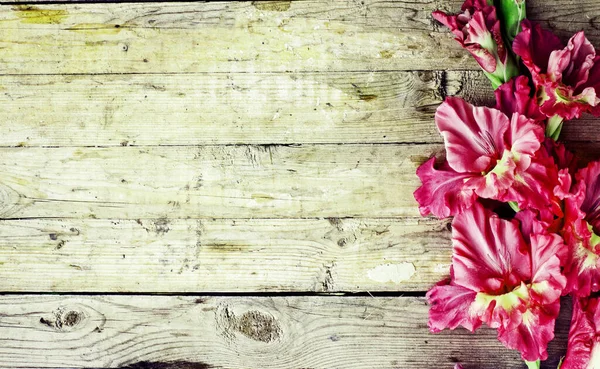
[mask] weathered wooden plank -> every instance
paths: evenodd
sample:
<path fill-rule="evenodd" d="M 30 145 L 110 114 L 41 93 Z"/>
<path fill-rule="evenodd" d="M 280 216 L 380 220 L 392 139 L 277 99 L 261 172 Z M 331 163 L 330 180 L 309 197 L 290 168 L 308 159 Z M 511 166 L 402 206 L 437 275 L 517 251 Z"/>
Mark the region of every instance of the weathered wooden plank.
<path fill-rule="evenodd" d="M 541 0 L 528 0 L 527 4 L 528 18 L 537 22 L 550 29 L 566 41 L 576 32 L 584 30 L 588 38 L 598 47 L 600 44 L 598 37 L 600 36 L 600 25 L 598 21 L 600 13 L 600 2 L 593 0 L 585 0 L 581 1 L 567 0 L 561 0 L 549 2 Z"/>
<path fill-rule="evenodd" d="M 402 1 L 390 1 L 367 0 L 361 3 L 349 0 L 324 1 L 314 0 L 292 1 L 211 1 L 200 4 L 193 2 L 153 2 L 96 4 L 92 1 L 74 6 L 70 5 L 59 7 L 52 5 L 10 5 L 10 1 L 3 1 L 7 6 L 1 10 L 4 28 L 30 28 L 38 24 L 45 28 L 77 30 L 99 28 L 179 28 L 194 29 L 202 27 L 238 27 L 250 24 L 250 27 L 269 27 L 273 24 L 265 23 L 265 18 L 280 18 L 284 25 L 287 18 L 295 18 L 319 21 L 325 20 L 368 29 L 399 28 L 429 30 L 432 24 L 430 14 L 436 7 L 436 2 L 431 0 Z M 460 9 L 460 4 L 457 0 L 441 1 L 440 6 L 449 9 Z M 248 21 L 257 18 L 255 22 Z"/>
<path fill-rule="evenodd" d="M 409 70 L 416 69 L 476 69 L 476 64 L 452 39 L 448 32 L 438 32 L 429 15 L 435 5 L 431 3 L 356 1 L 317 1 L 293 3 L 283 7 L 265 4 L 217 2 L 178 4 L 163 3 L 127 5 L 83 4 L 74 8 L 68 4 L 0 6 L 0 23 L 2 31 L 0 38 L 0 74 L 136 73 L 245 72 Z"/>
<path fill-rule="evenodd" d="M 483 328 L 473 335 L 462 329 L 433 335 L 427 331 L 427 306 L 422 298 L 406 297 L 243 297 L 121 296 L 23 296 L 3 296 L 0 301 L 0 366 L 8 368 L 35 367 L 55 368 L 75 367 L 148 368 L 362 368 L 452 368 L 456 361 L 464 362 L 465 368 L 525 368 L 517 352 L 505 349 L 496 339 L 494 330 Z M 561 354 L 565 353 L 569 311 L 568 305 L 560 316 L 556 342 L 551 344 L 551 359 L 544 364 L 544 368 L 555 368 Z"/>
<path fill-rule="evenodd" d="M 0 220 L 0 290 L 16 292 L 64 292 L 75 291 L 98 292 L 114 291 L 125 292 L 262 292 L 423 291 L 448 276 L 451 251 L 449 221 L 415 218 L 389 219 L 261 219 L 203 220 L 162 218 L 129 220 L 59 219 Z"/>
<path fill-rule="evenodd" d="M 430 12 L 436 9 L 457 10 L 461 2 L 423 1 L 400 1 L 394 2 L 370 0 L 360 2 L 346 1 L 309 1 L 274 3 L 240 3 L 216 2 L 177 4 L 167 3 L 139 4 L 81 4 L 76 7 L 68 5 L 7 5 L 0 7 L 1 39 L 0 74 L 84 73 L 230 72 L 235 71 L 255 72 L 290 71 L 343 71 L 388 70 L 477 69 L 477 65 L 452 39 L 451 35 L 430 19 Z M 531 17 L 560 30 L 562 36 L 568 36 L 564 29 L 584 28 L 595 45 L 600 43 L 600 35 L 594 21 L 599 10 L 594 1 L 574 2 L 565 0 L 549 3 L 540 0 L 530 3 Z M 586 15 L 586 23 L 579 20 L 582 13 Z"/>
<path fill-rule="evenodd" d="M 60 217 L 65 218 L 117 218 L 121 219 L 152 218 L 274 218 L 337 217 L 398 217 L 419 215 L 412 194 L 420 183 L 414 172 L 418 165 L 439 149 L 440 145 L 329 145 L 271 146 L 132 147 L 88 148 L 0 148 L 0 218 Z"/>
<path fill-rule="evenodd" d="M 445 96 L 461 96 L 474 104 L 493 105 L 493 94 L 488 80 L 478 71 L 419 72 L 251 74 L 241 73 L 224 74 L 162 75 L 158 74 L 144 75 L 0 76 L 0 102 L 1 128 L 0 146 L 81 146 L 251 144 L 356 143 L 440 143 L 441 139 L 433 120 L 435 110 Z M 573 141 L 600 141 L 596 118 L 588 116 L 565 125 L 563 138 Z"/>
<path fill-rule="evenodd" d="M 1 146 L 54 146 L 163 145 L 309 143 L 330 143 L 441 142 L 433 124 L 433 112 L 446 93 L 458 92 L 477 83 L 481 85 L 477 92 L 492 94 L 489 85 L 477 72 L 421 72 L 250 74 L 136 75 L 8 76 L 0 77 Z"/>

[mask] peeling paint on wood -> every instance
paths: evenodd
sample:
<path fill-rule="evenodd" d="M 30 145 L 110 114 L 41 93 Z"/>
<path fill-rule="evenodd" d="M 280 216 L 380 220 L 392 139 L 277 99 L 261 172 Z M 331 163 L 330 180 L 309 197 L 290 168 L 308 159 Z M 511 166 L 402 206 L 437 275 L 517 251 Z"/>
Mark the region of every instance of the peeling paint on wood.
<path fill-rule="evenodd" d="M 372 269 L 367 272 L 368 277 L 372 280 L 378 282 L 385 283 L 389 282 L 398 283 L 409 280 L 415 274 L 416 270 L 414 264 L 407 262 L 399 264 L 390 264 L 390 263 L 379 265 Z"/>

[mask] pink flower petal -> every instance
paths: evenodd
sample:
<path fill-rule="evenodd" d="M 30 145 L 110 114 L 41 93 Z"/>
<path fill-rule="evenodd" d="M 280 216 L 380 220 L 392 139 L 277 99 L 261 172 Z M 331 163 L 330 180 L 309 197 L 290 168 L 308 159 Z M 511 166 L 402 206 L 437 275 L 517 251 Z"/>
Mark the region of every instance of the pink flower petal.
<path fill-rule="evenodd" d="M 566 277 L 561 274 L 561 267 L 564 263 L 567 257 L 568 249 L 563 240 L 560 236 L 554 233 L 547 233 L 544 228 L 543 233 L 536 233 L 531 236 L 532 277 L 531 281 L 532 285 L 532 297 L 541 304 L 548 304 L 557 301 L 560 297 L 566 285 Z"/>
<path fill-rule="evenodd" d="M 566 49 L 570 51 L 571 55 L 571 59 L 570 68 L 563 73 L 563 81 L 565 84 L 576 88 L 586 83 L 588 79 L 591 68 L 594 66 L 594 61 L 596 57 L 596 52 L 594 47 L 585 36 L 583 31 L 580 31 L 573 36 L 569 41 Z"/>
<path fill-rule="evenodd" d="M 590 164 L 578 172 L 577 179 L 585 184 L 585 196 L 580 208 L 586 214 L 585 218 L 595 229 L 600 230 L 600 161 L 590 162 Z"/>
<path fill-rule="evenodd" d="M 516 113 L 513 113 L 509 130 L 507 131 L 506 138 L 507 143 L 510 147 L 511 152 L 518 158 L 519 166 L 519 170 L 525 170 L 529 165 L 531 156 L 535 154 L 541 146 L 541 144 L 544 140 L 544 129 L 534 121 Z"/>
<path fill-rule="evenodd" d="M 535 121 L 544 121 L 547 117 L 539 111 L 539 107 L 536 101 L 531 96 L 531 90 L 529 84 L 529 79 L 525 76 L 518 76 L 505 83 L 495 90 L 496 104 L 496 108 L 509 117 L 513 117 L 513 113 L 517 113 Z"/>
<path fill-rule="evenodd" d="M 529 361 L 546 360 L 548 356 L 547 351 L 547 345 L 554 337 L 554 329 L 555 321 L 560 309 L 560 301 L 558 299 L 553 303 L 543 307 L 535 306 L 524 312 L 521 318 L 521 323 L 512 329 L 498 328 L 498 338 L 507 348 L 519 350 L 524 361 Z"/>
<path fill-rule="evenodd" d="M 548 61 L 553 50 L 563 49 L 563 45 L 559 38 L 551 32 L 543 29 L 537 24 L 535 24 L 526 19 L 521 23 L 523 30 L 516 37 L 513 43 L 513 51 L 522 58 L 524 63 L 530 71 L 535 81 L 539 80 L 539 75 L 546 72 L 548 68 Z"/>
<path fill-rule="evenodd" d="M 586 88 L 577 95 L 575 93 L 575 88 L 560 83 L 547 80 L 543 80 L 538 86 L 538 91 L 544 98 L 541 102 L 540 109 L 546 116 L 550 117 L 557 115 L 567 120 L 570 120 L 581 117 L 583 113 L 591 111 L 600 104 L 600 99 L 596 94 L 595 89 L 591 87 Z"/>
<path fill-rule="evenodd" d="M 556 50 L 551 53 L 548 62 L 547 74 L 550 76 L 553 82 L 562 82 L 562 75 L 564 70 L 568 68 L 571 62 L 571 52 L 567 49 L 563 49 L 559 50 Z"/>
<path fill-rule="evenodd" d="M 501 157 L 504 151 L 504 144 L 503 137 L 510 124 L 509 119 L 500 111 L 484 107 L 475 107 L 458 98 L 450 97 L 437 109 L 435 120 L 438 128 L 445 140 L 448 162 L 451 167 L 458 172 L 465 172 L 480 173 L 491 169 Z"/>
<path fill-rule="evenodd" d="M 435 169 L 435 158 L 431 158 L 417 169 L 417 174 L 423 184 L 414 192 L 414 196 L 419 204 L 419 208 L 421 215 L 425 216 L 431 214 L 439 218 L 445 218 L 449 216 L 458 214 L 468 208 L 473 204 L 477 197 L 474 191 L 464 186 L 464 182 L 473 175 L 466 173 L 458 173 L 448 166 L 446 161 L 443 162 L 439 169 Z"/>
<path fill-rule="evenodd" d="M 573 298 L 573 311 L 568 342 L 568 348 L 566 356 L 562 364 L 561 369 L 586 369 L 592 367 L 600 361 L 600 341 L 598 335 L 599 311 L 600 311 L 597 298 L 589 299 L 585 299 Z"/>
<path fill-rule="evenodd" d="M 427 294 L 427 299 L 430 306 L 428 324 L 431 331 L 435 333 L 447 328 L 454 329 L 460 325 L 471 331 L 477 329 L 482 323 L 477 317 L 470 314 L 470 307 L 476 297 L 476 292 L 460 286 L 452 285 L 439 285 L 432 288 Z"/>
<path fill-rule="evenodd" d="M 473 56 L 483 69 L 484 70 L 489 73 L 493 73 L 496 71 L 497 65 L 496 59 L 485 46 L 488 45 L 495 45 L 494 35 L 488 29 L 484 15 L 482 11 L 476 11 L 469 22 L 467 27 L 465 27 L 467 36 L 464 40 L 464 45 L 466 49 L 470 51 Z"/>
<path fill-rule="evenodd" d="M 562 211 L 558 197 L 555 193 L 555 188 L 561 184 L 558 175 L 558 170 L 551 157 L 548 157 L 546 153 L 542 151 L 538 151 L 537 155 L 525 170 L 520 169 L 515 172 L 515 180 L 512 185 L 500 199 L 503 201 L 516 201 L 521 209 L 534 209 L 538 211 L 548 211 L 555 215 L 562 216 Z"/>
<path fill-rule="evenodd" d="M 453 221 L 453 259 L 454 283 L 472 290 L 479 291 L 494 295 L 505 293 L 520 285 L 522 281 L 527 280 L 531 274 L 531 261 L 527 254 L 527 247 L 520 233 L 517 221 L 502 220 L 479 204 L 475 203 L 470 209 L 456 216 Z"/>

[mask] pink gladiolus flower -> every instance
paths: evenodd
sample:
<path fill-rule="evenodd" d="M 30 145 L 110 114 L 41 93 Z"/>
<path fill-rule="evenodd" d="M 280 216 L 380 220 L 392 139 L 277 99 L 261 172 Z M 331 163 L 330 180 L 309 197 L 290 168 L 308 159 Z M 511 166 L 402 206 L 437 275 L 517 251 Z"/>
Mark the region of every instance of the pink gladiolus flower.
<path fill-rule="evenodd" d="M 598 298 L 583 299 L 573 298 L 573 312 L 568 342 L 568 348 L 566 356 L 560 368 L 563 369 L 587 369 L 600 368 L 600 308 Z"/>
<path fill-rule="evenodd" d="M 435 120 L 438 128 L 444 138 L 448 158 L 439 168 L 435 168 L 435 160 L 431 159 L 418 169 L 417 173 L 423 184 L 414 194 L 419 204 L 422 215 L 432 214 L 441 218 L 460 213 L 471 206 L 477 197 L 506 201 L 517 201 L 521 208 L 536 206 L 542 208 L 555 205 L 553 190 L 558 183 L 557 173 L 552 158 L 542 152 L 538 152 L 544 139 L 543 128 L 533 120 L 515 112 L 508 116 L 499 110 L 485 107 L 475 107 L 458 98 L 450 97 L 437 109 Z M 507 98 L 502 101 L 507 106 L 511 105 Z"/>
<path fill-rule="evenodd" d="M 529 78 L 525 76 L 518 76 L 503 84 L 499 88 L 495 90 L 496 108 L 508 116 L 512 116 L 513 113 L 517 113 L 531 119 L 541 123 L 548 118 L 540 111 L 539 106 L 536 101 L 532 96 L 531 89 L 529 85 Z"/>
<path fill-rule="evenodd" d="M 457 15 L 448 15 L 440 11 L 433 12 L 433 17 L 450 29 L 461 46 L 470 52 L 483 69 L 495 88 L 518 74 L 518 69 L 502 38 L 500 23 L 498 19 L 495 7 L 487 4 L 486 0 L 466 0 L 461 9 L 461 13 Z"/>
<path fill-rule="evenodd" d="M 591 292 L 600 291 L 600 236 L 597 235 L 600 231 L 600 162 L 592 162 L 587 167 L 580 170 L 575 177 L 577 181 L 572 190 L 565 200 L 565 224 L 563 232 L 564 237 L 570 249 L 565 271 L 568 281 L 566 292 L 572 292 L 577 296 L 587 297 Z"/>
<path fill-rule="evenodd" d="M 434 287 L 426 295 L 431 306 L 429 316 L 429 326 L 432 333 L 447 328 L 453 329 L 461 325 L 472 332 L 483 323 L 498 330 L 498 339 L 509 348 L 519 350 L 524 360 L 531 361 L 547 359 L 546 347 L 554 335 L 554 323 L 560 308 L 560 296 L 567 280 L 561 273 L 559 256 L 564 248 L 563 240 L 558 235 L 545 232 L 544 227 L 533 216 L 533 212 L 523 212 L 523 223 L 526 232 L 522 233 L 519 220 L 503 220 L 476 202 L 470 209 L 455 217 L 453 223 L 453 254 L 449 280 Z"/>
<path fill-rule="evenodd" d="M 543 30 L 539 25 L 530 23 L 526 19 L 522 24 L 523 30 L 515 39 L 513 45 L 514 52 L 521 57 L 524 63 L 530 71 L 537 89 L 536 93 L 541 111 L 548 117 L 558 116 L 568 120 L 579 117 L 584 112 L 590 112 L 600 116 L 600 99 L 598 95 L 600 91 L 600 56 L 596 56 L 596 51 L 591 43 L 585 37 L 583 32 L 579 32 L 570 39 L 566 48 L 556 36 L 549 31 Z"/>

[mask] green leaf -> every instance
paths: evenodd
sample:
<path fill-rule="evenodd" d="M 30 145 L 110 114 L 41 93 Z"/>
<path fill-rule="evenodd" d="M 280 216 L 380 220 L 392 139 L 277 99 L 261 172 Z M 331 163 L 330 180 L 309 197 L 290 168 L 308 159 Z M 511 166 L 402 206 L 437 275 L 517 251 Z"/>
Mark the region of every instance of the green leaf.
<path fill-rule="evenodd" d="M 509 201 L 508 203 L 512 210 L 516 212 L 516 213 L 520 212 L 520 209 L 516 201 Z"/>
<path fill-rule="evenodd" d="M 532 362 L 525 361 L 526 364 L 528 369 L 540 369 L 540 360 L 536 360 L 538 361 Z"/>
<path fill-rule="evenodd" d="M 563 123 L 563 118 L 557 115 L 555 115 L 548 119 L 548 122 L 546 128 L 546 136 L 551 138 L 555 141 L 557 141 L 562 129 Z"/>
<path fill-rule="evenodd" d="M 526 0 L 494 0 L 498 15 L 501 22 L 502 29 L 505 36 L 511 46 L 515 37 L 521 30 L 521 23 L 526 17 Z"/>

